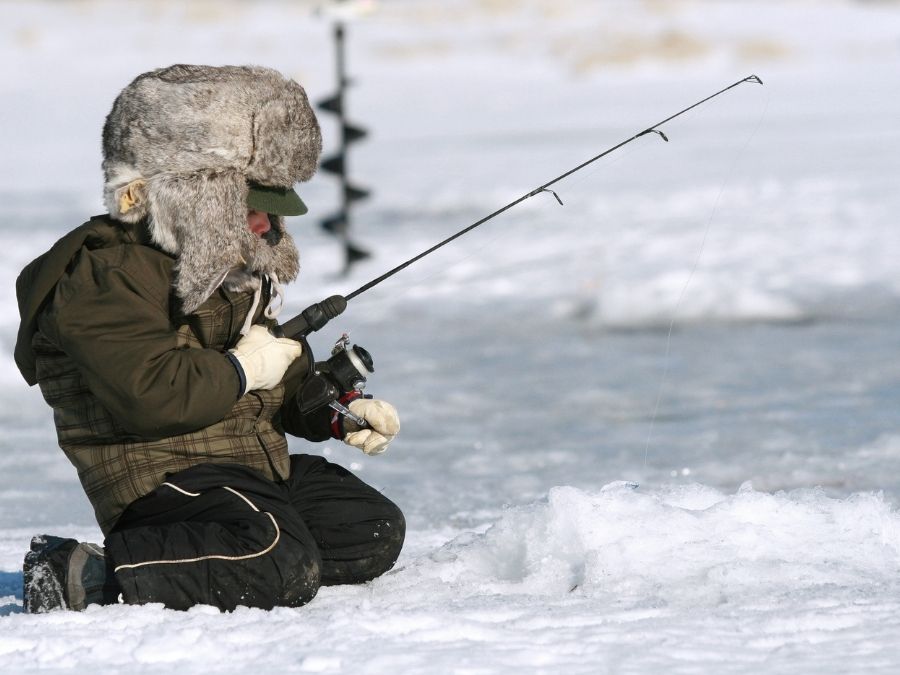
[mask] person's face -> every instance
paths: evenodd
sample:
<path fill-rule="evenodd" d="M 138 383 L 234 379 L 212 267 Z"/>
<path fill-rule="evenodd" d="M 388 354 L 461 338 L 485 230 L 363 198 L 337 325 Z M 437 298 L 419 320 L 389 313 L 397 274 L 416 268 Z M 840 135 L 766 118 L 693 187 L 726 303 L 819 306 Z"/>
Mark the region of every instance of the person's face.
<path fill-rule="evenodd" d="M 268 233 L 271 228 L 271 223 L 266 212 L 249 209 L 247 215 L 247 226 L 249 231 L 261 239 Z"/>

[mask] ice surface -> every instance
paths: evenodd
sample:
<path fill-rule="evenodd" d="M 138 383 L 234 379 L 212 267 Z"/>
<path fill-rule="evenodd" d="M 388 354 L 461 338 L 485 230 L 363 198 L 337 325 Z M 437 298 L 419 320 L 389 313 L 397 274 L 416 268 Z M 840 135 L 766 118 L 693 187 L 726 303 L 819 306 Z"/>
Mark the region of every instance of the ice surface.
<path fill-rule="evenodd" d="M 321 174 L 301 190 L 313 213 L 292 223 L 304 261 L 300 282 L 289 289 L 288 313 L 332 293 L 344 293 L 573 166 L 733 81 L 756 72 L 766 86 L 743 85 L 664 127 L 670 142 L 647 136 L 555 186 L 565 205 L 540 194 L 352 302 L 332 333 L 348 329 L 376 358 L 371 390 L 399 407 L 404 430 L 385 457 L 369 458 L 336 443 L 292 449 L 325 453 L 389 494 L 408 514 L 409 540 L 396 570 L 368 585 L 323 589 L 313 603 L 299 610 L 173 613 L 154 606 L 92 608 L 83 614 L 21 615 L 21 560 L 33 533 L 100 539 L 72 468 L 57 448 L 50 414 L 37 391 L 25 388 L 11 358 L 17 323 L 13 283 L 22 266 L 86 216 L 100 212 L 99 132 L 114 95 L 138 72 L 175 62 L 262 63 L 296 76 L 318 100 L 334 87 L 328 24 L 309 2 L 81 1 L 3 2 L 0 86 L 4 99 L 0 172 L 0 308 L 0 671 L 246 672 L 250 668 L 296 672 L 623 672 L 628 673 L 893 672 L 897 670 L 900 463 L 900 227 L 900 133 L 900 6 L 895 2 L 594 2 L 583 0 L 388 2 L 348 29 L 351 119 L 373 132 L 350 155 L 351 176 L 374 194 L 354 212 L 357 237 L 376 254 L 342 279 L 337 246 L 313 225 L 335 204 L 334 179 Z M 335 145 L 335 124 L 323 115 L 327 154 Z M 334 340 L 330 332 L 312 340 L 319 352 Z"/>

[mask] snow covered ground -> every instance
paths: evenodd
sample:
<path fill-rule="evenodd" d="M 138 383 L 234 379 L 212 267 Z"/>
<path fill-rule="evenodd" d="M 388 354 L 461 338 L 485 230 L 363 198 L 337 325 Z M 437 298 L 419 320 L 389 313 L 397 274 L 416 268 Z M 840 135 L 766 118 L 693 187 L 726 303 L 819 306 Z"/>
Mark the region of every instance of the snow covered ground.
<path fill-rule="evenodd" d="M 99 132 L 114 95 L 137 73 L 174 62 L 261 63 L 295 76 L 316 100 L 333 92 L 330 25 L 308 2 L 0 1 L 2 116 L 0 178 L 0 425 L 0 672 L 171 672 L 406 672 L 741 673 L 897 672 L 900 667 L 900 360 L 900 190 L 900 2 L 487 0 L 389 1 L 349 29 L 350 117 L 372 134 L 351 150 L 351 175 L 375 196 L 355 211 L 357 238 L 377 254 L 343 279 L 338 247 L 313 224 L 335 205 L 334 181 L 323 173 L 302 189 L 312 214 L 293 223 L 305 269 L 290 295 L 289 313 L 333 292 L 344 293 L 573 166 L 726 85 L 756 72 L 766 85 L 745 84 L 663 127 L 671 142 L 648 136 L 555 186 L 565 206 L 540 194 L 354 301 L 342 319 L 312 344 L 320 350 L 346 328 L 376 357 L 371 389 L 400 408 L 404 431 L 386 455 L 372 459 L 336 444 L 292 449 L 326 454 L 385 491 L 409 516 L 408 542 L 396 570 L 366 586 L 323 589 L 311 605 L 297 610 L 175 613 L 157 607 L 92 607 L 88 612 L 32 616 L 21 613 L 21 558 L 33 533 L 100 539 L 89 506 L 56 442 L 49 409 L 19 377 L 11 357 L 17 323 L 13 283 L 21 267 L 84 217 L 100 211 Z M 322 115 L 326 144 L 335 142 L 334 123 Z"/>

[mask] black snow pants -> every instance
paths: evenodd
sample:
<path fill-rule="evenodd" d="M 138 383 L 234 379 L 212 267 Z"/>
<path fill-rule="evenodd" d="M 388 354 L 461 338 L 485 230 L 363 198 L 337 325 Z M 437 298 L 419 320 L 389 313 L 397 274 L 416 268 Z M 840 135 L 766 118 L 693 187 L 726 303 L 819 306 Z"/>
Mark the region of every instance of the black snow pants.
<path fill-rule="evenodd" d="M 291 476 L 284 482 L 272 482 L 251 468 L 233 464 L 202 464 L 168 476 L 167 482 L 129 506 L 105 540 L 106 555 L 127 604 L 159 602 L 172 609 L 185 609 L 197 604 L 209 604 L 224 610 L 245 606 L 269 609 L 275 606 L 298 606 L 310 601 L 321 585 L 350 584 L 370 580 L 390 569 L 399 555 L 405 535 L 405 522 L 401 511 L 393 503 L 345 469 L 318 456 L 291 455 Z"/>

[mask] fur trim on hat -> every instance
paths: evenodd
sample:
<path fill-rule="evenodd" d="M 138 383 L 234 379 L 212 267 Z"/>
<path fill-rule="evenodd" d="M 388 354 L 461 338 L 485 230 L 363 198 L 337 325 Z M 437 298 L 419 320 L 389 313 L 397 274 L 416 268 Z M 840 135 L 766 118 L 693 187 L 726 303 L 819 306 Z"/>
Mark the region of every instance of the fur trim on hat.
<path fill-rule="evenodd" d="M 247 181 L 287 188 L 314 175 L 321 150 L 321 136 L 318 123 L 302 87 L 273 70 L 249 65 L 220 67 L 177 65 L 140 75 L 121 92 L 107 118 L 103 134 L 104 201 L 112 217 L 131 223 L 147 218 L 153 243 L 178 258 L 174 287 L 188 314 L 209 297 L 229 272 L 237 268 L 253 273 L 275 275 L 283 282 L 293 281 L 299 270 L 298 254 L 292 239 L 284 231 L 283 219 L 273 217 L 273 236 L 261 239 L 246 230 Z"/>

